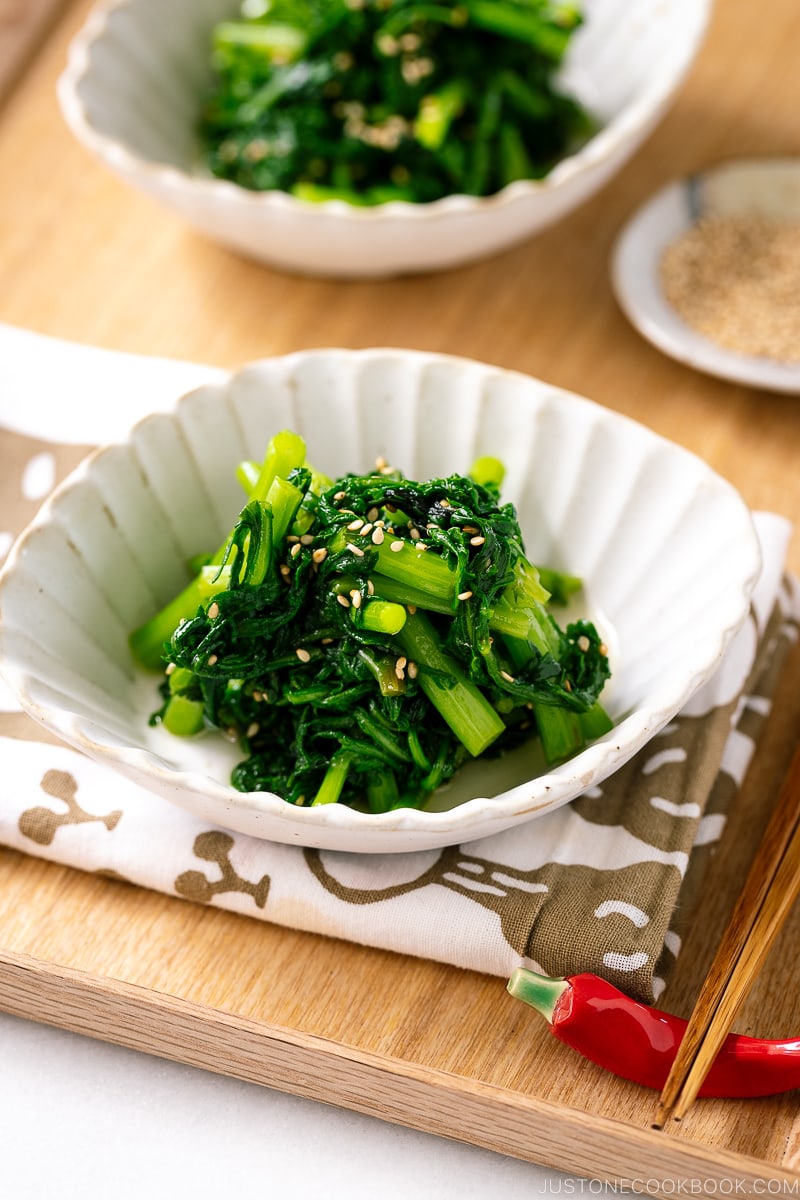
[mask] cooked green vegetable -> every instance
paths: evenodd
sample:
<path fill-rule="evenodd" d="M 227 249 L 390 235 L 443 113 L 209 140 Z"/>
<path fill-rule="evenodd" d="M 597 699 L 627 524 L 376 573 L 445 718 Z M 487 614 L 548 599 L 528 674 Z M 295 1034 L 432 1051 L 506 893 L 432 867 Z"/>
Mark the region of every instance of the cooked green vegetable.
<path fill-rule="evenodd" d="M 222 22 L 214 29 L 212 55 L 215 81 L 205 101 L 199 124 L 204 158 L 213 174 L 253 190 L 279 189 L 313 201 L 335 198 L 367 206 L 394 200 L 429 202 L 454 193 L 491 195 L 516 179 L 539 179 L 593 131 L 593 122 L 581 105 L 560 90 L 555 78 L 573 33 L 581 22 L 580 5 L 559 0 L 463 0 L 426 3 L 416 0 L 245 0 L 239 19 Z"/>
<path fill-rule="evenodd" d="M 414 482 L 379 461 L 372 473 L 329 480 L 307 465 L 304 442 L 285 431 L 272 439 L 263 464 L 241 463 L 237 475 L 250 495 L 228 540 L 199 569 L 191 585 L 130 637 L 134 656 L 147 668 L 166 669 L 161 708 L 152 719 L 178 735 L 213 726 L 238 740 L 245 756 L 231 778 L 240 790 L 270 790 L 299 806 L 340 802 L 378 812 L 399 806 L 421 806 L 464 762 L 485 752 L 498 753 L 538 734 L 548 763 L 564 760 L 611 726 L 598 698 L 609 673 L 607 653 L 593 624 L 582 620 L 559 628 L 537 569 L 527 560 L 514 507 L 498 498 L 503 466 L 494 459 L 479 459 L 471 475 Z M 548 584 L 566 597 L 580 585 L 576 578 L 549 571 Z"/>

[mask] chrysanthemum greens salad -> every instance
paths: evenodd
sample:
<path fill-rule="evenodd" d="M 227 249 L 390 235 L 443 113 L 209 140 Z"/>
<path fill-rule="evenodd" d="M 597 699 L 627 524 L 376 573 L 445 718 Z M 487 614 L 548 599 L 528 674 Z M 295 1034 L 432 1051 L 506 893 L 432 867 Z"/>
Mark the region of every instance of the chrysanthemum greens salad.
<path fill-rule="evenodd" d="M 311 201 L 338 199 L 363 206 L 391 201 L 431 202 L 449 194 L 491 195 L 515 180 L 540 178 L 593 132 L 595 124 L 581 105 L 558 85 L 557 73 L 581 17 L 579 4 L 561 0 L 342 0 L 245 0 L 239 17 L 216 25 L 211 55 L 215 81 L 204 103 L 200 125 L 203 160 L 214 175 L 253 190 L 282 190 Z"/>
<path fill-rule="evenodd" d="M 299 435 L 285 430 L 272 438 L 262 463 L 243 462 L 237 472 L 248 498 L 226 543 L 194 563 L 195 578 L 178 596 L 130 636 L 133 654 L 142 666 L 164 672 L 160 707 L 151 720 L 182 737 L 214 729 L 239 742 L 243 757 L 231 776 L 237 790 L 274 792 L 296 806 L 342 803 L 374 814 L 405 806 L 422 807 L 470 758 L 505 751 L 537 736 L 549 765 L 565 760 L 612 726 L 599 698 L 609 674 L 608 653 L 593 623 L 581 620 L 560 628 L 551 609 L 581 587 L 579 579 L 529 563 L 514 506 L 499 499 L 504 467 L 494 457 L 477 460 L 468 474 L 414 482 L 381 460 L 367 474 L 328 479 L 307 462 L 306 445 Z"/>

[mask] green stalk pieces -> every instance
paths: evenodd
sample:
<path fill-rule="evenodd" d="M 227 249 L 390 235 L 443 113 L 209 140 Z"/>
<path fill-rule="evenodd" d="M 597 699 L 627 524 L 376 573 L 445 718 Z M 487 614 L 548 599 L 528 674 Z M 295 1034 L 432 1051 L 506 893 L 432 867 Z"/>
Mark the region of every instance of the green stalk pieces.
<path fill-rule="evenodd" d="M 164 667 L 163 648 L 180 623 L 193 617 L 199 609 L 205 607 L 206 603 L 218 594 L 227 589 L 231 572 L 215 566 L 204 566 L 187 586 L 155 616 L 146 622 L 130 635 L 129 644 L 135 659 L 147 669 L 154 671 Z"/>
<path fill-rule="evenodd" d="M 408 657 L 418 664 L 420 686 L 434 706 L 470 754 L 476 757 L 485 751 L 505 730 L 504 722 L 475 684 L 470 681 L 463 670 L 452 657 L 443 652 L 441 641 L 429 619 L 419 612 L 410 617 L 396 639 Z"/>
<path fill-rule="evenodd" d="M 277 23 L 259 24 L 240 21 L 226 21 L 216 25 L 213 34 L 213 50 L 217 62 L 230 61 L 243 50 L 255 56 L 263 56 L 264 62 L 272 64 L 298 60 L 308 48 L 308 37 L 298 26 Z"/>

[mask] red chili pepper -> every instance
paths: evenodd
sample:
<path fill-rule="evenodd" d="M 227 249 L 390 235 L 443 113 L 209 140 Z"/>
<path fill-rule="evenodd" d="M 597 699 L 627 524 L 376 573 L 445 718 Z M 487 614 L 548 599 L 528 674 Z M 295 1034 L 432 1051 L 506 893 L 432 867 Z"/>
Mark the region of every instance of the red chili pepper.
<path fill-rule="evenodd" d="M 604 979 L 586 972 L 565 978 L 550 978 L 519 967 L 508 981 L 510 995 L 532 1006 L 546 1018 L 555 1037 L 588 1059 L 623 1078 L 656 1090 L 662 1090 L 688 1022 L 633 1000 Z M 726 1039 L 699 1093 L 708 1097 L 752 1097 L 774 1095 L 800 1087 L 800 1039 L 776 1041 L 731 1034 Z"/>

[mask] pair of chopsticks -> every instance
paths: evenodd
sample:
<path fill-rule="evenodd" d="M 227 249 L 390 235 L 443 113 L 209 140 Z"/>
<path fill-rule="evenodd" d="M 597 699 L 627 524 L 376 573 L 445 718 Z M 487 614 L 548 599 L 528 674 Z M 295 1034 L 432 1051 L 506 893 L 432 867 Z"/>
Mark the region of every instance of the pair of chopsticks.
<path fill-rule="evenodd" d="M 797 747 L 771 817 L 732 916 L 702 987 L 659 1101 L 654 1126 L 661 1129 L 669 1119 L 680 1120 L 693 1104 L 710 1068 L 794 903 L 800 894 L 800 751 Z"/>

